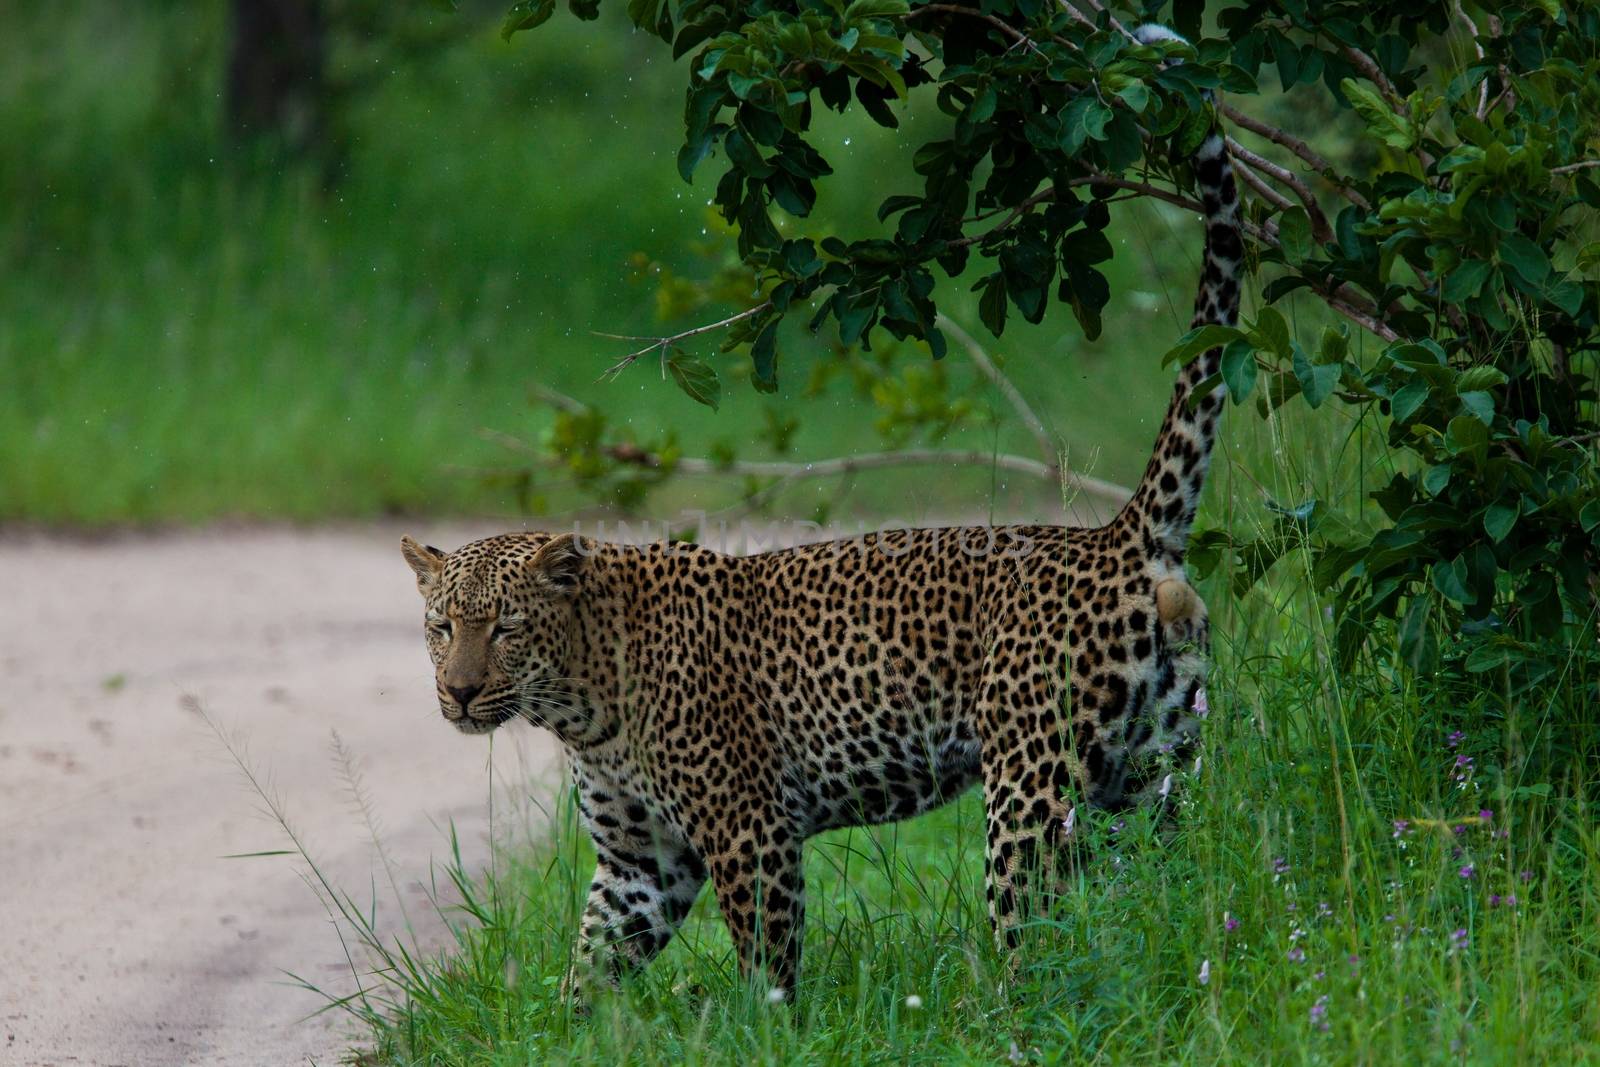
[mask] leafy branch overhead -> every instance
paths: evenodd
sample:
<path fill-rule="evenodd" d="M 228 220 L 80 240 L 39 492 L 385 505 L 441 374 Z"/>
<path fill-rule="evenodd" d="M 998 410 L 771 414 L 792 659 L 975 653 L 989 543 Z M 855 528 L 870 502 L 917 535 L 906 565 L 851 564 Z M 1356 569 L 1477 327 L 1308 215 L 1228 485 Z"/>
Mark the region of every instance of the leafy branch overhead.
<path fill-rule="evenodd" d="M 1416 666 L 1429 663 L 1428 619 L 1492 635 L 1511 625 L 1539 634 L 1593 617 L 1600 519 L 1595 381 L 1600 312 L 1600 7 L 1575 0 L 1507 3 L 1261 0 L 1103 5 L 1101 0 L 987 0 L 981 5 L 893 0 L 628 0 L 632 23 L 668 43 L 687 70 L 681 176 L 718 167 L 714 205 L 737 232 L 738 256 L 757 281 L 757 297 L 713 328 L 726 329 L 724 351 L 748 345 L 756 388 L 776 388 L 785 325 L 792 312 L 851 347 L 914 339 L 940 359 L 949 345 L 939 322 L 940 280 L 973 286 L 984 325 L 999 336 L 1013 313 L 1033 323 L 1062 303 L 1091 338 L 1101 332 L 1113 205 L 1131 194 L 1194 207 L 1186 159 L 1220 115 L 1247 200 L 1246 235 L 1264 283 L 1259 310 L 1240 331 L 1206 330 L 1179 343 L 1174 359 L 1220 344 L 1230 396 L 1268 413 L 1289 402 L 1348 404 L 1364 424 L 1381 419 L 1396 459 L 1390 482 L 1372 496 L 1388 525 L 1372 536 L 1331 529 L 1316 509 L 1283 528 L 1318 546 L 1318 581 L 1337 592 L 1347 655 L 1369 637 L 1373 617 L 1401 618 L 1402 649 Z M 833 169 L 811 137 L 819 105 L 894 127 L 904 106 L 943 114 L 939 135 L 907 150 L 922 187 L 886 191 L 874 230 L 850 238 L 804 234 L 818 191 Z M 1380 343 L 1375 360 L 1347 329 L 1329 328 L 1307 345 L 1274 306 L 1299 290 Z M 689 394 L 708 404 L 721 400 L 715 369 L 674 349 L 679 336 L 656 339 L 624 361 L 655 353 Z M 1127 28 L 1146 19 L 1164 20 L 1194 43 L 1138 44 Z M 551 17 L 554 2 L 518 3 L 504 24 L 508 36 Z M 1259 561 L 1275 556 L 1248 544 L 1235 549 Z M 594 3 L 577 0 L 574 13 L 593 18 Z"/>

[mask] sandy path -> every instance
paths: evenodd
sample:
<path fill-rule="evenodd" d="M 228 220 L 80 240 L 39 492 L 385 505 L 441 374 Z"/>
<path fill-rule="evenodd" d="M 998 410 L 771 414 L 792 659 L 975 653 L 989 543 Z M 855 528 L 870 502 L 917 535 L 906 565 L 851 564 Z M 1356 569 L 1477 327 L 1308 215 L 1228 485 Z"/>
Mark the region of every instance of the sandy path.
<path fill-rule="evenodd" d="M 247 743 L 251 762 L 269 775 L 314 853 L 359 900 L 367 898 L 373 850 L 331 758 L 329 732 L 335 728 L 359 758 L 407 892 L 421 904 L 415 883 L 447 849 L 440 827 L 454 819 L 470 864 L 486 856 L 489 783 L 485 739 L 457 736 L 438 721 L 420 629 L 419 603 L 396 547 L 398 528 L 356 531 L 241 531 L 120 537 L 99 543 L 1 537 L 0 687 L 0 1064 L 337 1064 L 351 1031 L 331 1015 L 302 1024 L 318 998 L 280 983 L 285 969 L 342 990 L 349 975 L 325 913 L 291 857 L 222 860 L 223 855 L 287 846 L 206 724 L 182 704 L 187 692 Z M 496 780 L 549 783 L 556 759 L 546 736 L 520 727 L 496 736 Z M 412 530 L 452 547 L 477 530 Z"/>

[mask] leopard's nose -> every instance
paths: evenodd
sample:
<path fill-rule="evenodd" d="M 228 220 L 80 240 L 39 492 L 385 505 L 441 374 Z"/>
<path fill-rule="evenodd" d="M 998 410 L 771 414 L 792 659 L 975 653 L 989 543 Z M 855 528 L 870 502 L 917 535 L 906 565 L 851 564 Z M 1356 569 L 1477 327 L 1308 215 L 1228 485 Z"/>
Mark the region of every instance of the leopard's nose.
<path fill-rule="evenodd" d="M 463 710 L 467 709 L 471 702 L 482 690 L 481 684 L 463 687 L 451 686 L 446 686 L 447 690 Z"/>

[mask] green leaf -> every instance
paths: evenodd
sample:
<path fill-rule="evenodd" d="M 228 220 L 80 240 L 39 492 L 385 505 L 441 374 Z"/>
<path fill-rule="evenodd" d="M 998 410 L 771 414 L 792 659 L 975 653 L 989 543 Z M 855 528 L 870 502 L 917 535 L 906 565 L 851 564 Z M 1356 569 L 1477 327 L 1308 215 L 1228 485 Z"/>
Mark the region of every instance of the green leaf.
<path fill-rule="evenodd" d="M 1499 258 L 1531 285 L 1537 286 L 1544 282 L 1550 271 L 1549 261 L 1542 249 L 1532 241 L 1520 234 L 1514 233 L 1502 238 L 1498 248 Z"/>
<path fill-rule="evenodd" d="M 759 392 L 774 392 L 777 386 L 776 365 L 776 349 L 775 344 L 779 319 L 775 319 L 766 325 L 751 346 L 751 353 L 754 375 L 753 381 Z"/>
<path fill-rule="evenodd" d="M 1279 311 L 1270 306 L 1260 309 L 1252 335 L 1261 347 L 1269 349 L 1282 359 L 1288 359 L 1292 357 L 1291 336 L 1287 323 Z"/>
<path fill-rule="evenodd" d="M 1341 364 L 1313 364 L 1299 344 L 1294 344 L 1293 369 L 1307 403 L 1315 410 L 1338 385 L 1343 369 Z"/>
<path fill-rule="evenodd" d="M 1325 326 L 1321 335 L 1316 362 L 1320 364 L 1342 364 L 1348 350 L 1348 328 L 1341 322 L 1336 326 Z"/>
<path fill-rule="evenodd" d="M 568 0 L 569 10 L 581 20 L 590 21 L 598 19 L 600 0 Z"/>
<path fill-rule="evenodd" d="M 1192 329 L 1172 348 L 1165 353 L 1162 359 L 1163 366 L 1176 362 L 1180 365 L 1186 364 L 1201 353 L 1213 348 L 1223 346 L 1244 336 L 1241 331 L 1233 327 L 1210 324 Z"/>
<path fill-rule="evenodd" d="M 1494 543 L 1502 542 L 1514 526 L 1520 514 L 1520 501 L 1515 500 L 1509 505 L 1497 503 L 1489 506 L 1484 513 L 1483 524 L 1486 532 Z"/>
<path fill-rule="evenodd" d="M 995 337 L 1000 336 L 1004 330 L 1007 312 L 1007 290 L 1004 275 L 998 272 L 989 276 L 980 299 L 979 311 L 980 319 Z"/>
<path fill-rule="evenodd" d="M 1298 206 L 1293 206 L 1284 210 L 1278 220 L 1278 235 L 1285 258 L 1292 265 L 1303 264 L 1310 256 L 1313 249 L 1311 224 L 1308 215 L 1304 209 Z"/>
<path fill-rule="evenodd" d="M 842 14 L 842 21 L 848 25 L 869 19 L 879 19 L 899 17 L 908 13 L 909 6 L 906 0 L 853 0 Z"/>
<path fill-rule="evenodd" d="M 509 41 L 516 33 L 535 28 L 547 21 L 554 13 L 556 5 L 555 0 L 519 0 L 508 12 L 502 23 L 500 33 L 503 40 Z"/>
<path fill-rule="evenodd" d="M 1465 566 L 1459 557 L 1451 561 L 1439 561 L 1430 568 L 1430 579 L 1434 587 L 1449 600 L 1465 605 L 1471 605 L 1476 597 L 1465 585 Z"/>
<path fill-rule="evenodd" d="M 1108 168 L 1113 172 L 1120 172 L 1140 159 L 1143 149 L 1139 124 L 1132 114 L 1126 111 L 1116 111 L 1105 129 L 1105 151 Z"/>
<path fill-rule="evenodd" d="M 1242 339 L 1231 342 L 1224 348 L 1221 361 L 1221 372 L 1224 383 L 1236 404 L 1244 401 L 1253 389 L 1257 378 L 1258 368 L 1255 356 L 1255 346 L 1248 341 Z"/>
<path fill-rule="evenodd" d="M 684 353 L 676 353 L 667 360 L 667 369 L 680 389 L 692 399 L 715 410 L 719 407 L 721 388 L 720 380 L 714 368 L 698 358 Z"/>
<path fill-rule="evenodd" d="M 1344 78 L 1340 83 L 1340 88 L 1352 107 L 1361 117 L 1372 134 L 1387 145 L 1401 150 L 1409 149 L 1415 145 L 1417 136 L 1409 121 L 1392 111 L 1379 93 L 1350 78 Z"/>
<path fill-rule="evenodd" d="M 1473 390 L 1459 393 L 1459 399 L 1463 407 L 1486 426 L 1492 426 L 1494 415 L 1494 401 L 1492 395 L 1486 392 Z"/>
<path fill-rule="evenodd" d="M 769 178 L 774 172 L 775 168 L 762 157 L 759 151 L 742 130 L 735 127 L 729 129 L 724 140 L 724 147 L 730 161 L 741 170 L 752 177 L 759 178 Z"/>
<path fill-rule="evenodd" d="M 1478 365 L 1464 370 L 1457 379 L 1456 388 L 1462 392 L 1487 390 L 1505 384 L 1508 380 L 1507 376 L 1497 368 L 1489 365 Z"/>
<path fill-rule="evenodd" d="M 1395 393 L 1390 402 L 1391 408 L 1391 416 L 1397 424 L 1403 424 L 1409 421 L 1422 405 L 1429 398 L 1431 391 L 1427 382 L 1420 379 L 1411 382 Z"/>
<path fill-rule="evenodd" d="M 1457 303 L 1478 295 L 1492 270 L 1492 264 L 1483 260 L 1466 260 L 1451 270 L 1445 278 L 1442 291 L 1445 300 L 1452 303 Z"/>
<path fill-rule="evenodd" d="M 1452 454 L 1465 454 L 1481 460 L 1487 452 L 1488 430 L 1484 423 L 1473 415 L 1460 415 L 1451 419 L 1446 429 L 1445 442 Z"/>
<path fill-rule="evenodd" d="M 1583 530 L 1588 533 L 1600 528 L 1600 498 L 1596 498 L 1584 506 L 1579 515 L 1579 523 Z"/>
<path fill-rule="evenodd" d="M 1060 147 L 1069 154 L 1076 154 L 1088 140 L 1100 140 L 1104 138 L 1106 126 L 1113 119 L 1111 110 L 1091 95 L 1083 94 L 1074 99 L 1062 113 L 1059 138 Z"/>

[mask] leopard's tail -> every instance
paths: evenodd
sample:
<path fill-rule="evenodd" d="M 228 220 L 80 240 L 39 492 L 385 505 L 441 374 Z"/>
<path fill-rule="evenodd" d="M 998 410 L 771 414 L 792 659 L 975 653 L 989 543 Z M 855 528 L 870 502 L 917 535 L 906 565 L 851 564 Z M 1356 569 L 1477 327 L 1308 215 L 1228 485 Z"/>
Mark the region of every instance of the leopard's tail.
<path fill-rule="evenodd" d="M 1174 391 L 1142 479 L 1134 495 L 1117 520 L 1154 539 L 1158 547 L 1175 560 L 1182 560 L 1205 478 L 1224 401 L 1224 390 L 1221 386 L 1195 401 L 1196 387 L 1220 371 L 1221 348 L 1208 350 L 1180 370 Z M 1193 168 L 1206 215 L 1203 267 L 1195 301 L 1192 327 L 1210 324 L 1234 326 L 1239 312 L 1243 249 L 1239 219 L 1239 197 L 1222 129 L 1215 126 L 1193 156 Z M 1146 24 L 1134 32 L 1141 43 L 1184 40 L 1163 26 Z"/>

